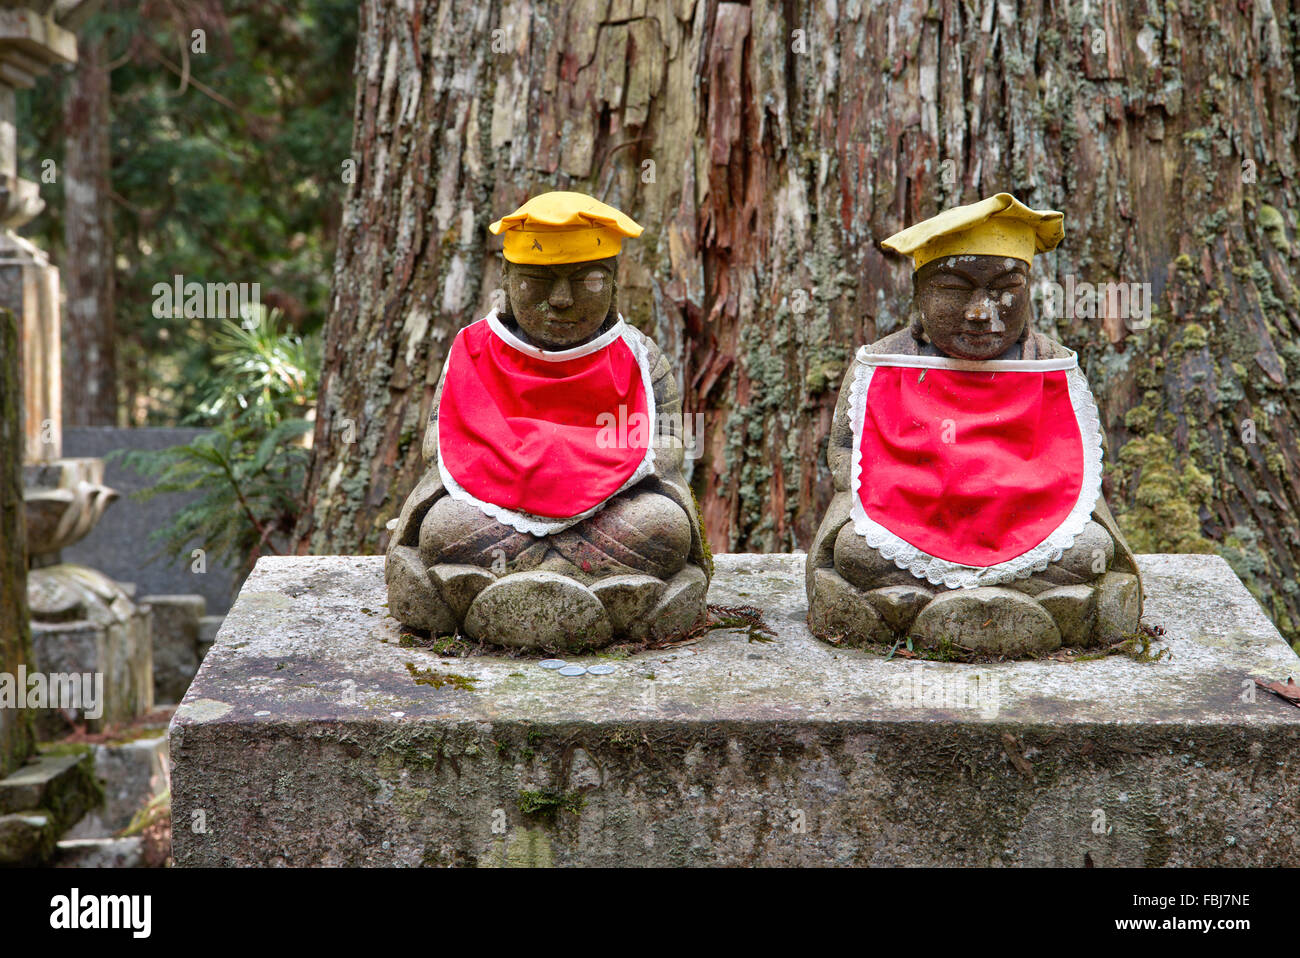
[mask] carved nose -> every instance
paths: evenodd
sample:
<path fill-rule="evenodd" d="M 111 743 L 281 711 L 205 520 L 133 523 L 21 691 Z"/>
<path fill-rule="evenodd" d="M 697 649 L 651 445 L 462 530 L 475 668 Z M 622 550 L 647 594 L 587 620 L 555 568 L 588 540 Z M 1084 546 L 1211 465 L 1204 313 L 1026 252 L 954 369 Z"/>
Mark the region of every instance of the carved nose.
<path fill-rule="evenodd" d="M 562 309 L 572 305 L 573 301 L 570 286 L 567 279 L 557 279 L 553 285 L 548 300 L 551 306 L 558 309 Z"/>
<path fill-rule="evenodd" d="M 966 309 L 964 318 L 970 323 L 980 325 L 986 325 L 989 331 L 997 333 L 1006 331 L 1006 325 L 1001 319 L 996 303 L 986 294 L 981 294 L 973 298 Z"/>

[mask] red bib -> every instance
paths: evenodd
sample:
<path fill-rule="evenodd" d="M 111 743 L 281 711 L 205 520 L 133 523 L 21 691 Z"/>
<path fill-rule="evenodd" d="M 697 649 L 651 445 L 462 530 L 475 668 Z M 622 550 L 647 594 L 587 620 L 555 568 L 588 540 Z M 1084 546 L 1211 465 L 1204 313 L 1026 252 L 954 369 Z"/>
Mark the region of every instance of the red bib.
<path fill-rule="evenodd" d="M 610 497 L 646 475 L 652 467 L 654 402 L 644 349 L 635 332 L 622 322 L 585 346 L 558 352 L 542 351 L 519 340 L 492 315 L 459 331 L 449 353 L 438 411 L 439 466 L 445 484 L 453 497 L 473 502 L 494 518 L 536 535 L 553 532 L 597 510 Z M 633 424 L 634 428 L 612 429 L 609 423 Z M 536 522 L 536 516 L 558 521 Z"/>
<path fill-rule="evenodd" d="M 884 555 L 935 583 L 972 586 L 1007 581 L 1044 568 L 1070 546 L 1087 521 L 1100 491 L 1101 451 L 1095 404 L 1075 360 L 965 362 L 943 358 L 875 355 L 863 352 L 851 398 L 854 430 L 853 513 L 855 529 Z M 973 574 L 958 567 L 987 571 Z"/>

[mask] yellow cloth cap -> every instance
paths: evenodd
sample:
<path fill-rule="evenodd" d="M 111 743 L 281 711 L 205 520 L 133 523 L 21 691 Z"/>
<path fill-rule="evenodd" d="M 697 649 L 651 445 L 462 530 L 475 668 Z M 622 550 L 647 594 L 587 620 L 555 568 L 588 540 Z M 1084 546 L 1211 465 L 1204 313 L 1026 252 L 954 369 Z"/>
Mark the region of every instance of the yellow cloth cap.
<path fill-rule="evenodd" d="M 1000 193 L 978 202 L 949 209 L 897 233 L 882 242 L 883 248 L 914 257 L 914 270 L 937 258 L 953 255 L 981 255 L 1010 256 L 1032 264 L 1034 253 L 1053 250 L 1063 238 L 1063 213 L 1056 211 L 1038 211 L 1031 209 L 1007 193 Z"/>
<path fill-rule="evenodd" d="M 516 211 L 490 224 L 492 234 L 503 234 L 503 252 L 507 262 L 550 265 L 582 262 L 615 256 L 620 252 L 623 237 L 638 237 L 644 229 L 623 213 L 588 195 L 574 192 L 554 191 L 531 198 Z"/>

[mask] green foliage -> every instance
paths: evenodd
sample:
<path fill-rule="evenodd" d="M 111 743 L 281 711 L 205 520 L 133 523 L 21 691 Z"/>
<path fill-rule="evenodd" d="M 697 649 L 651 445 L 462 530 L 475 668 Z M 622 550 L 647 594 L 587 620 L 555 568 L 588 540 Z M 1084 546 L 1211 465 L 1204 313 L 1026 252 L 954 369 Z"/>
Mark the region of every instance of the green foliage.
<path fill-rule="evenodd" d="M 343 162 L 349 158 L 356 88 L 353 73 L 357 0 L 220 0 L 109 0 L 79 33 L 83 41 L 102 37 L 112 67 L 110 101 L 111 209 L 120 400 L 131 425 L 174 425 L 192 414 L 205 397 L 197 391 L 218 349 L 216 317 L 154 316 L 154 287 L 181 274 L 188 283 L 261 283 L 261 301 L 282 310 L 290 327 L 308 335 L 322 328 L 328 305 L 334 246 L 344 193 Z M 61 263 L 63 254 L 64 164 L 63 84 L 57 74 L 18 95 L 19 174 L 40 181 L 43 160 L 54 159 L 57 179 L 39 184 L 47 209 L 23 231 Z M 204 30 L 204 51 L 195 50 L 194 30 Z"/>
<path fill-rule="evenodd" d="M 236 566 L 252 563 L 264 550 L 276 551 L 276 540 L 290 534 L 297 516 L 297 499 L 308 471 L 308 451 L 286 441 L 313 428 L 306 420 L 288 420 L 265 435 L 237 421 L 226 422 L 188 444 L 159 451 L 127 451 L 120 458 L 126 466 L 157 479 L 152 487 L 135 495 L 143 502 L 164 493 L 201 491 L 204 495 L 175 512 L 170 522 L 152 535 L 166 553 L 174 557 L 187 556 L 196 540 L 211 558 Z"/>
<path fill-rule="evenodd" d="M 232 417 L 245 417 L 257 420 L 270 430 L 283 420 L 286 407 L 304 411 L 314 402 L 317 373 L 320 367 L 319 342 L 315 337 L 303 338 L 279 333 L 279 311 L 266 312 L 264 306 L 245 323 L 227 321 L 211 340 L 215 353 L 213 363 L 216 373 L 190 421 L 216 421 Z"/>
<path fill-rule="evenodd" d="M 248 329 L 229 321 L 217 343 L 212 375 L 201 385 L 207 408 L 225 416 L 211 431 L 186 444 L 159 451 L 134 450 L 112 455 L 128 467 L 157 479 L 152 487 L 134 495 L 143 502 L 165 493 L 202 493 L 196 500 L 178 510 L 152 537 L 172 557 L 188 556 L 196 541 L 210 557 L 235 567 L 250 566 L 262 552 L 276 550 L 292 530 L 298 514 L 298 501 L 309 467 L 309 450 L 298 440 L 313 429 L 313 423 L 302 415 L 317 386 L 316 343 L 278 331 L 276 313 L 259 312 Z"/>

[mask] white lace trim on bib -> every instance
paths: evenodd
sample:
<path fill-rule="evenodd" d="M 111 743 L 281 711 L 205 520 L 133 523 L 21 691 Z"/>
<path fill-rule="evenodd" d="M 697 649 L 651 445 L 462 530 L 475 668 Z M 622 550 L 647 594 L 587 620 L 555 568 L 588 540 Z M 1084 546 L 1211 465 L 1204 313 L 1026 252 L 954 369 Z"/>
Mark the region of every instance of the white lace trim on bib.
<path fill-rule="evenodd" d="M 973 362 L 941 357 L 921 357 L 869 353 L 864 348 L 858 352 L 849 401 L 853 439 L 851 462 L 851 519 L 855 529 L 880 555 L 918 578 L 949 588 L 970 588 L 998 585 L 1026 578 L 1056 562 L 1082 532 L 1101 493 L 1102 467 L 1102 442 L 1098 410 L 1086 380 L 1078 366 L 1076 353 L 1065 359 Z M 899 366 L 1000 371 L 1041 371 L 1066 370 L 1069 395 L 1081 435 L 1084 469 L 1079 497 L 1064 521 L 1038 545 L 1018 556 L 987 567 L 970 566 L 935 557 L 915 547 L 867 516 L 861 502 L 862 449 L 861 442 L 867 395 L 875 366 Z"/>
<path fill-rule="evenodd" d="M 498 319 L 496 309 L 485 317 L 491 330 L 508 345 L 535 358 L 556 362 L 588 355 L 610 345 L 617 339 L 622 339 L 630 349 L 640 369 L 647 405 L 650 439 L 645 455 L 631 476 L 613 493 L 595 506 L 576 515 L 564 518 L 545 517 L 510 509 L 479 499 L 462 487 L 449 472 L 440 446 L 438 456 L 439 473 L 448 494 L 454 499 L 472 504 L 489 517 L 518 531 L 540 537 L 557 533 L 597 513 L 613 498 L 640 482 L 653 471 L 655 462 L 656 408 L 646 345 L 639 331 L 625 323 L 621 315 L 617 323 L 594 341 L 570 350 L 544 351 L 524 343 L 511 333 Z"/>

